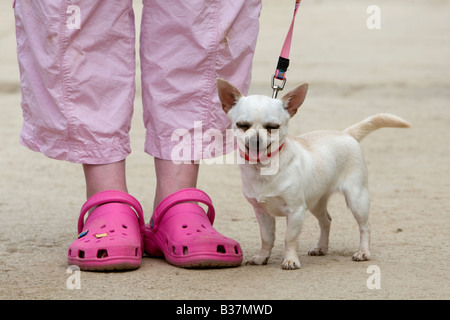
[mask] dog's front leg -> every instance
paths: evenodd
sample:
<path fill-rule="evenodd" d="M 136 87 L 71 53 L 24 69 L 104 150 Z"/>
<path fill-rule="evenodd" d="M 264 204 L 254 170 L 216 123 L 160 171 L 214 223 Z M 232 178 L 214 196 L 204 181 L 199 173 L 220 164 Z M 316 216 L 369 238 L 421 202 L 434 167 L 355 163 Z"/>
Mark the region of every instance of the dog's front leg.
<path fill-rule="evenodd" d="M 282 264 L 282 268 L 286 270 L 299 269 L 301 266 L 297 253 L 298 249 L 298 239 L 300 234 L 304 219 L 305 213 L 305 209 L 306 208 L 302 207 L 297 210 L 292 212 L 289 212 L 286 217 L 287 219 L 287 226 L 285 238 L 285 249 L 284 260 Z"/>
<path fill-rule="evenodd" d="M 267 264 L 272 249 L 274 245 L 275 237 L 275 218 L 269 214 L 259 205 L 254 205 L 254 209 L 256 217 L 260 227 L 260 233 L 262 244 L 259 254 L 252 257 L 245 264 L 256 265 L 263 265 Z"/>

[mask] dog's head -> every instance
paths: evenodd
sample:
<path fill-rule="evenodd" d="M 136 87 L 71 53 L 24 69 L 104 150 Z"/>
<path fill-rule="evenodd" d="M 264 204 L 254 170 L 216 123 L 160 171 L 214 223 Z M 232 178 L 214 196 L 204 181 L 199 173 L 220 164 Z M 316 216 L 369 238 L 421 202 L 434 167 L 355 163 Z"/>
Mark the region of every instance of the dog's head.
<path fill-rule="evenodd" d="M 307 84 L 303 84 L 290 91 L 280 99 L 274 99 L 260 95 L 243 96 L 237 88 L 228 82 L 222 79 L 217 80 L 219 97 L 224 111 L 228 114 L 232 122 L 232 126 L 235 131 L 237 138 L 239 149 L 246 154 L 252 159 L 259 159 L 262 155 L 266 155 L 276 151 L 283 142 L 287 132 L 289 119 L 294 116 L 306 97 L 308 86 Z"/>

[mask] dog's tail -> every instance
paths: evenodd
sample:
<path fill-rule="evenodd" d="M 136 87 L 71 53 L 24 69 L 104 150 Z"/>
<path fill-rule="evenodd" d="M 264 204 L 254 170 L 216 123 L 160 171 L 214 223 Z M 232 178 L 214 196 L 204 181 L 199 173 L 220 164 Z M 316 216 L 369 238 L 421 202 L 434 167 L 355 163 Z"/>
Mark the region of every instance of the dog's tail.
<path fill-rule="evenodd" d="M 348 134 L 354 138 L 359 142 L 360 141 L 371 132 L 384 127 L 401 128 L 407 128 L 411 125 L 403 119 L 397 116 L 392 114 L 383 113 L 371 116 L 351 126 L 343 131 Z"/>

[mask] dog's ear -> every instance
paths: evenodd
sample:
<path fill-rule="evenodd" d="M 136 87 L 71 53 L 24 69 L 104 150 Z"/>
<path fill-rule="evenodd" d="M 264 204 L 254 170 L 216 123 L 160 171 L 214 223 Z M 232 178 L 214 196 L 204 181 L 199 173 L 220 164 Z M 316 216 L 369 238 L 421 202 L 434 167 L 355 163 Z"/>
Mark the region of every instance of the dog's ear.
<path fill-rule="evenodd" d="M 291 118 L 292 117 L 296 114 L 296 113 L 299 107 L 301 106 L 305 99 L 308 88 L 308 84 L 304 83 L 297 87 L 292 90 L 282 97 L 282 101 L 285 108 L 288 112 Z"/>
<path fill-rule="evenodd" d="M 223 110 L 224 110 L 226 114 L 237 102 L 242 96 L 241 92 L 234 86 L 232 84 L 225 80 L 221 79 L 217 79 L 218 94 L 222 105 Z"/>

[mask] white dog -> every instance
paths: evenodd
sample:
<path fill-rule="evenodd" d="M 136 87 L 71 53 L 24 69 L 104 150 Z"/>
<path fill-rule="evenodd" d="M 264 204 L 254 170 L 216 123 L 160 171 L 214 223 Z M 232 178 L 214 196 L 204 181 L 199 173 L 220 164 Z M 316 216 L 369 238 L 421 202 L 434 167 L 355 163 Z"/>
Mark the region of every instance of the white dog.
<path fill-rule="evenodd" d="M 327 202 L 331 194 L 337 191 L 343 192 L 347 204 L 359 225 L 360 237 L 360 247 L 351 259 L 358 261 L 369 260 L 370 227 L 368 221 L 370 201 L 368 186 L 367 169 L 359 143 L 370 132 L 383 127 L 409 127 L 408 123 L 395 115 L 387 114 L 374 115 L 342 131 L 327 130 L 310 132 L 294 138 L 287 136 L 288 120 L 295 115 L 305 98 L 308 85 L 302 84 L 285 95 L 281 100 L 258 95 L 244 97 L 233 85 L 224 80 L 218 79 L 218 90 L 223 109 L 229 116 L 235 130 L 241 155 L 247 161 L 240 166 L 243 185 L 243 192 L 248 201 L 252 204 L 260 227 L 262 246 L 259 253 L 251 258 L 246 264 L 267 264 L 275 239 L 275 216 L 285 216 L 287 220 L 283 269 L 299 269 L 300 265 L 297 253 L 297 245 L 306 210 L 310 210 L 318 220 L 320 228 L 320 235 L 317 245 L 308 252 L 309 255 L 323 255 L 327 253 L 331 218 L 327 210 Z M 274 174 L 262 174 L 263 169 L 273 165 L 276 157 L 278 169 Z"/>

